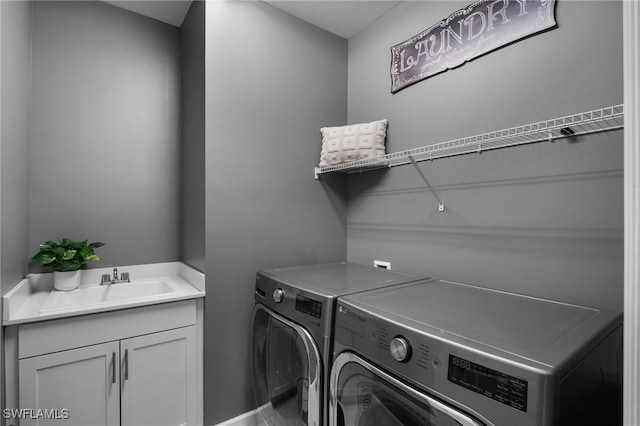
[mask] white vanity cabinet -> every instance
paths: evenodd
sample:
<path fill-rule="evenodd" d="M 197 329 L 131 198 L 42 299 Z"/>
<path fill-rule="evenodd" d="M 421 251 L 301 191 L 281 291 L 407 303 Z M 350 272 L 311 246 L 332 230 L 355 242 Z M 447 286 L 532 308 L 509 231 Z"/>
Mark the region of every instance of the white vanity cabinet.
<path fill-rule="evenodd" d="M 122 425 L 195 425 L 196 379 L 195 356 L 195 326 L 183 328 L 132 338 L 121 342 L 120 348 L 121 366 L 121 407 Z"/>
<path fill-rule="evenodd" d="M 19 361 L 19 387 L 21 408 L 49 410 L 49 415 L 52 419 L 38 419 L 37 412 L 21 420 L 20 425 L 56 424 L 75 425 L 104 425 L 115 426 L 120 424 L 120 382 L 118 378 L 118 362 L 119 342 L 104 343 L 25 359 Z"/>
<path fill-rule="evenodd" d="M 201 300 L 188 300 L 61 319 L 24 324 L 7 328 L 13 344 L 8 345 L 7 352 L 13 352 L 19 374 L 13 378 L 19 399 L 12 402 L 29 414 L 18 421 L 9 420 L 6 425 L 72 425 L 85 426 L 202 425 L 202 355 Z"/>

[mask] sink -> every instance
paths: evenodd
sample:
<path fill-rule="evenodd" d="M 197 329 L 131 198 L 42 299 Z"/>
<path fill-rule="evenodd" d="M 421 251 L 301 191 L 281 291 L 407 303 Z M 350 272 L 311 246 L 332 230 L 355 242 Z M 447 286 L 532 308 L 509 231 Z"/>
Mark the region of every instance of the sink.
<path fill-rule="evenodd" d="M 151 281 L 135 282 L 128 283 L 122 283 L 107 285 L 86 287 L 82 287 L 72 291 L 67 292 L 61 291 L 52 291 L 40 310 L 42 312 L 73 308 L 78 308 L 95 305 L 104 304 L 111 302 L 117 302 L 141 299 L 148 299 L 153 300 L 166 296 L 176 290 L 168 283 L 164 281 Z"/>

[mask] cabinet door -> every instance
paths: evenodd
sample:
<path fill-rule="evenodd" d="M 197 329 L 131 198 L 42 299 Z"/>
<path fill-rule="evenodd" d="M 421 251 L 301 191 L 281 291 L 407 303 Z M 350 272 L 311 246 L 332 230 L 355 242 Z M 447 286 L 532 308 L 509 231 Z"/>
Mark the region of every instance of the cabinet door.
<path fill-rule="evenodd" d="M 142 336 L 121 341 L 121 413 L 123 426 L 161 426 L 194 425 L 196 421 L 196 397 L 197 393 L 196 366 L 196 328 L 192 326 Z"/>
<path fill-rule="evenodd" d="M 116 426 L 120 424 L 119 353 L 119 342 L 111 342 L 19 360 L 20 407 L 23 411 L 20 426 L 41 425 L 89 426 Z"/>

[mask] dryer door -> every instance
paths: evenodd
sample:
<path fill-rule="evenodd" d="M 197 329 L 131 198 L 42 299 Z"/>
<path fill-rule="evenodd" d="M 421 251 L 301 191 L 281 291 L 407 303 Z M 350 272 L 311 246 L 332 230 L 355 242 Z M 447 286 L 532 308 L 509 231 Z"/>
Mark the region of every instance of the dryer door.
<path fill-rule="evenodd" d="M 254 392 L 260 415 L 265 425 L 290 426 L 320 426 L 320 407 L 321 399 L 320 377 L 322 368 L 319 351 L 311 336 L 306 330 L 263 306 L 258 305 L 254 308 L 253 325 L 252 373 Z"/>
<path fill-rule="evenodd" d="M 347 352 L 339 355 L 334 362 L 331 375 L 329 425 L 334 426 L 442 426 L 485 426 L 476 420 L 401 382 L 352 353 Z"/>

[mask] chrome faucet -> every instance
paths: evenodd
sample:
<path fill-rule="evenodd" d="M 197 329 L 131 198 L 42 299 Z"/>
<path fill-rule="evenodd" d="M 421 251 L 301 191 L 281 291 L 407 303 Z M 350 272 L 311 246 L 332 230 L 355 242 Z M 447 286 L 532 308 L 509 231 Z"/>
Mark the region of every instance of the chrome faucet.
<path fill-rule="evenodd" d="M 103 274 L 101 278 L 100 286 L 101 285 L 107 285 L 111 283 L 111 279 L 109 274 Z"/>
<path fill-rule="evenodd" d="M 113 280 L 110 274 L 102 274 L 100 285 L 110 285 L 110 284 L 126 282 L 130 283 L 130 277 L 128 272 L 122 272 L 119 279 L 118 276 L 118 272 L 117 268 L 113 268 Z"/>

